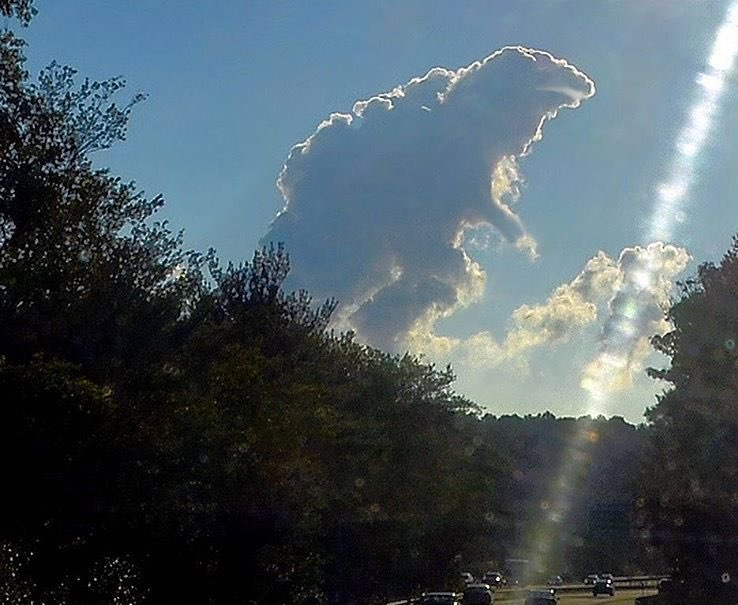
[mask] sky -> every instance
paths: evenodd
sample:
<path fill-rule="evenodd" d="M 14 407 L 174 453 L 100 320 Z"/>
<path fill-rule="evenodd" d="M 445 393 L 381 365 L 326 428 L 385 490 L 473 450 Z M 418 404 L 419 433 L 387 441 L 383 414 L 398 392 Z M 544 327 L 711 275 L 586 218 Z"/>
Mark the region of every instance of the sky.
<path fill-rule="evenodd" d="M 645 377 L 644 367 L 667 362 L 648 351 L 647 336 L 667 329 L 660 309 L 674 296 L 673 281 L 687 278 L 699 262 L 719 259 L 738 227 L 738 80 L 726 79 L 715 124 L 694 167 L 695 180 L 673 229 L 660 242 L 652 236 L 658 185 L 668 179 L 675 148 L 728 3 L 721 0 L 503 0 L 371 2 L 191 1 L 37 0 L 38 15 L 26 31 L 28 66 L 33 73 L 55 59 L 94 79 L 123 75 L 129 95 L 144 91 L 149 98 L 133 112 L 127 141 L 98 156 L 98 162 L 168 202 L 163 214 L 195 249 L 216 248 L 223 260 L 246 261 L 256 248 L 269 241 L 284 240 L 294 262 L 289 287 L 305 287 L 317 297 L 338 297 L 337 327 L 355 329 L 362 341 L 398 352 L 409 350 L 432 362 L 455 367 L 458 389 L 492 413 L 616 414 L 636 423 L 664 386 Z M 613 317 L 633 303 L 638 311 L 624 361 L 611 373 L 605 400 L 594 402 L 586 381 L 601 358 Z M 638 286 L 641 267 L 651 267 L 648 283 Z"/>

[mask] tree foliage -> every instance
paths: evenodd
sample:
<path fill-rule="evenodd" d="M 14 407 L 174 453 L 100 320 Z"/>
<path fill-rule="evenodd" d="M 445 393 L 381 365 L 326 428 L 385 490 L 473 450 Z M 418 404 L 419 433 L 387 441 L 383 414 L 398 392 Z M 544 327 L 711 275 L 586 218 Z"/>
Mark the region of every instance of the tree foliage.
<path fill-rule="evenodd" d="M 22 43 L 8 33 L 3 40 L 0 100 L 0 386 L 7 402 L 0 413 L 1 466 L 9 497 L 1 504 L 2 536 L 14 548 L 23 543 L 30 554 L 25 568 L 38 598 L 52 593 L 57 602 L 102 599 L 97 579 L 101 566 L 120 574 L 120 560 L 132 565 L 151 599 L 197 602 L 254 598 L 266 602 L 293 602 L 308 592 L 323 591 L 333 599 L 351 599 L 405 585 L 426 566 L 443 570 L 449 556 L 430 547 L 430 529 L 447 521 L 457 503 L 456 458 L 448 458 L 460 438 L 452 417 L 471 405 L 451 392 L 452 375 L 407 356 L 395 357 L 358 345 L 350 335 L 334 335 L 326 330 L 336 302 L 315 306 L 307 292 L 287 294 L 282 289 L 290 261 L 281 246 L 258 251 L 250 263 L 221 267 L 214 255 L 183 251 L 180 237 L 152 218 L 162 203 L 94 165 L 90 154 L 123 139 L 129 111 L 139 98 L 117 106 L 121 80 L 75 83 L 75 71 L 53 64 L 32 83 L 23 69 Z M 387 563 L 365 558 L 365 549 L 402 562 L 410 538 L 419 545 L 415 568 L 386 578 Z M 402 482 L 419 463 L 425 469 L 410 486 Z M 416 493 L 439 493 L 419 508 Z"/>
<path fill-rule="evenodd" d="M 667 312 L 674 329 L 664 335 L 653 339 L 655 349 L 669 357 L 671 362 L 668 368 L 649 371 L 653 377 L 666 381 L 671 384 L 647 414 L 652 434 L 648 473 L 648 509 L 654 540 L 662 545 L 678 575 L 690 578 L 690 586 L 697 586 L 700 593 L 696 598 L 704 599 L 704 591 L 725 591 L 733 584 L 720 582 L 724 573 L 738 579 L 738 543 L 733 532 L 726 532 L 738 516 L 738 348 L 738 240 L 734 239 L 732 246 L 718 265 L 707 263 L 700 266 L 696 276 L 683 284 L 681 297 Z"/>
<path fill-rule="evenodd" d="M 15 17 L 24 25 L 28 24 L 33 16 L 36 12 L 36 10 L 33 6 L 33 0 L 0 0 L 0 15 L 7 17 Z"/>

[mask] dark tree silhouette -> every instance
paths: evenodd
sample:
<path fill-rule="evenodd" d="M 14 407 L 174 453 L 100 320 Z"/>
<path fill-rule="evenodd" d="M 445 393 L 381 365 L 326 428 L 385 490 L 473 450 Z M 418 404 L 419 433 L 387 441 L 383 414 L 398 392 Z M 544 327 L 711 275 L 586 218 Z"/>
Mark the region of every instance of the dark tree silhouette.
<path fill-rule="evenodd" d="M 24 25 L 28 24 L 35 13 L 35 9 L 33 6 L 33 0 L 0 0 L 0 15 L 7 17 L 15 17 Z"/>
<path fill-rule="evenodd" d="M 671 385 L 647 413 L 651 429 L 651 446 L 648 459 L 648 509 L 655 541 L 663 547 L 678 577 L 688 579 L 687 588 L 694 602 L 736 602 L 735 582 L 738 577 L 738 540 L 730 529 L 738 516 L 738 328 L 738 240 L 734 239 L 732 246 L 718 265 L 707 263 L 699 267 L 696 277 L 682 284 L 682 296 L 667 312 L 674 329 L 664 335 L 653 339 L 654 348 L 671 359 L 669 368 L 649 371 L 653 377 L 666 381 Z"/>

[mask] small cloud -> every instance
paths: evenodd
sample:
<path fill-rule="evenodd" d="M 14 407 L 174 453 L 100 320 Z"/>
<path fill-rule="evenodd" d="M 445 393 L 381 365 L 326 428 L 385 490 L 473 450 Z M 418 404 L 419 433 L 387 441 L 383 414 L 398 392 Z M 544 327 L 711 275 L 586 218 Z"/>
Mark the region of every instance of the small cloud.
<path fill-rule="evenodd" d="M 600 251 L 597 255 L 588 261 L 583 269 L 571 282 L 558 286 L 544 304 L 536 305 L 522 305 L 512 313 L 512 326 L 505 339 L 506 356 L 510 358 L 519 357 L 529 349 L 568 340 L 573 333 L 580 328 L 595 321 L 598 315 L 598 306 L 614 294 L 621 278 L 621 270 L 617 263 Z"/>
<path fill-rule="evenodd" d="M 537 243 L 533 237 L 528 234 L 524 234 L 515 241 L 515 247 L 526 254 L 531 261 L 536 260 L 540 257 L 537 251 Z"/>
<path fill-rule="evenodd" d="M 600 338 L 600 349 L 597 357 L 585 367 L 581 380 L 581 386 L 595 396 L 602 397 L 608 393 L 620 391 L 631 386 L 636 375 L 642 371 L 645 360 L 651 352 L 649 338 L 656 334 L 663 334 L 670 329 L 664 313 L 670 303 L 670 296 L 676 276 L 684 270 L 691 259 L 686 249 L 661 242 L 654 242 L 645 247 L 626 248 L 620 255 L 619 264 L 622 275 L 617 291 L 608 304 L 609 314 Z"/>
<path fill-rule="evenodd" d="M 601 251 L 588 261 L 580 273 L 572 280 L 555 288 L 546 301 L 536 305 L 524 304 L 514 310 L 510 318 L 510 326 L 503 340 L 498 342 L 487 330 L 466 338 L 446 337 L 434 334 L 434 318 L 429 316 L 418 322 L 410 332 L 407 343 L 411 350 L 421 351 L 438 360 L 454 359 L 472 367 L 494 367 L 506 362 L 525 369 L 529 353 L 535 349 L 569 341 L 585 327 L 602 319 L 603 313 L 608 318 L 603 327 L 601 353 L 586 367 L 581 385 L 588 390 L 611 391 L 629 387 L 650 352 L 649 337 L 669 330 L 664 314 L 676 276 L 685 269 L 690 258 L 686 250 L 672 245 L 655 242 L 644 248 L 639 246 L 624 248 L 616 261 Z"/>

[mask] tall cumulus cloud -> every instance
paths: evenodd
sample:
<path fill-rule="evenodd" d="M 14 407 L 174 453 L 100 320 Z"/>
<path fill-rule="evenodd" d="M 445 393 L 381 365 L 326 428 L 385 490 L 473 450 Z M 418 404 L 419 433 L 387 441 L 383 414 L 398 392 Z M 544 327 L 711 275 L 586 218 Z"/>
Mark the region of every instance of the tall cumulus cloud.
<path fill-rule="evenodd" d="M 547 53 L 521 47 L 507 47 L 456 71 L 438 67 L 395 89 L 356 103 L 350 113 L 333 113 L 314 133 L 291 150 L 277 182 L 285 204 L 262 241 L 284 241 L 294 260 L 290 286 L 307 289 L 317 297 L 334 296 L 341 302 L 340 319 L 371 343 L 391 350 L 404 346 L 422 326 L 430 339 L 435 321 L 482 297 L 486 274 L 464 249 L 464 229 L 488 227 L 497 231 L 503 239 L 534 258 L 537 245 L 515 209 L 520 179 L 517 160 L 529 152 L 532 144 L 541 139 L 544 124 L 563 108 L 574 108 L 595 93 L 594 82 L 574 66 Z"/>

